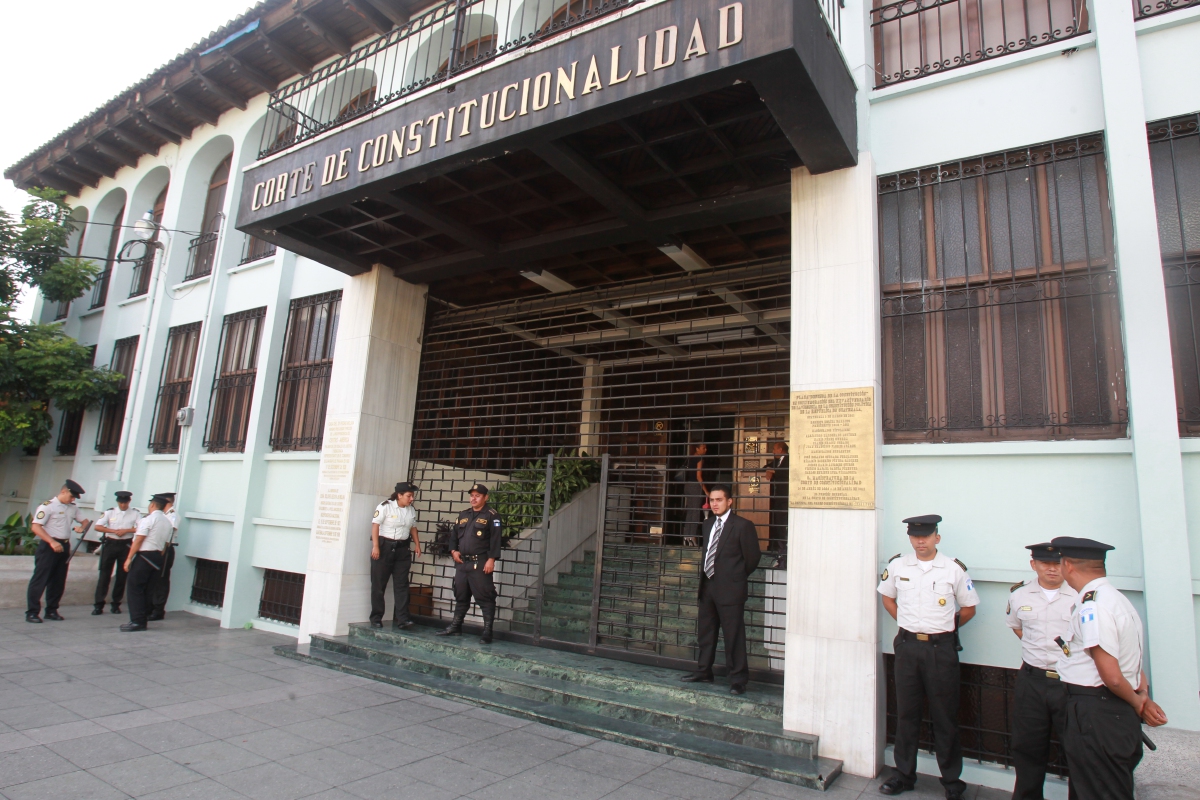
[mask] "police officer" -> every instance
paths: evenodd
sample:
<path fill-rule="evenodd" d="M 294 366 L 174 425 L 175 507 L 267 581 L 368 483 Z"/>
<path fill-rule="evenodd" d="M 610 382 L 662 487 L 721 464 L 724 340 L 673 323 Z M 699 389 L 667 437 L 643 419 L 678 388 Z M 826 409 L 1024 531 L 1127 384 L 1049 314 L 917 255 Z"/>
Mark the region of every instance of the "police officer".
<path fill-rule="evenodd" d="M 385 594 L 388 582 L 392 579 L 394 596 L 393 628 L 406 629 L 414 626 L 409 614 L 409 574 L 413 557 L 420 557 L 421 551 L 416 524 L 418 515 L 412 505 L 417 486 L 406 482 L 395 484 L 395 490 L 389 498 L 377 506 L 372 519 L 371 584 L 371 597 L 372 609 L 370 619 L 372 628 L 382 628 L 382 620 L 385 609 Z"/>
<path fill-rule="evenodd" d="M 165 607 L 169 596 L 170 586 L 170 575 L 175 559 L 175 551 L 176 545 L 175 536 L 178 526 L 178 516 L 174 507 L 175 493 L 168 492 L 158 495 L 163 498 L 166 504 L 163 509 L 163 514 L 170 524 L 172 529 L 168 544 L 164 551 L 164 566 L 157 575 L 152 578 L 152 587 L 150 596 L 151 608 L 148 618 L 151 622 L 165 619 Z"/>
<path fill-rule="evenodd" d="M 1107 581 L 1104 555 L 1114 547 L 1087 538 L 1057 537 L 1050 542 L 1062 553 L 1062 570 L 1066 582 L 1080 595 L 1066 636 L 1062 637 L 1058 671 L 1068 693 L 1065 746 L 1072 789 L 1086 800 L 1134 800 L 1133 771 L 1142 758 L 1141 721 L 1153 727 L 1167 723 L 1165 712 L 1150 698 L 1143 666 L 1143 625 L 1131 602 Z"/>
<path fill-rule="evenodd" d="M 139 510 L 130 506 L 132 493 L 128 491 L 116 491 L 117 507 L 107 509 L 95 523 L 95 529 L 103 535 L 101 555 L 99 562 L 99 575 L 95 593 L 93 615 L 104 614 L 104 607 L 114 567 L 116 571 L 116 579 L 112 590 L 111 613 L 121 613 L 120 604 L 124 596 L 127 575 L 123 566 L 139 522 L 142 516 Z"/>
<path fill-rule="evenodd" d="M 502 521 L 500 515 L 487 505 L 488 487 L 477 482 L 470 488 L 470 508 L 460 513 L 453 529 L 452 550 L 451 555 L 456 564 L 453 587 L 456 604 L 453 621 L 447 628 L 436 634 L 444 636 L 459 635 L 473 595 L 485 622 L 480 643 L 492 643 L 497 594 L 492 577 L 495 564 L 500 555 L 502 542 Z"/>
<path fill-rule="evenodd" d="M 1064 582 L 1061 569 L 1061 553 L 1050 542 L 1027 546 L 1031 553 L 1031 565 L 1037 578 L 1012 585 L 1006 611 L 1006 623 L 1021 640 L 1022 664 L 1016 678 L 1012 733 L 1012 748 L 1016 777 L 1013 800 L 1042 800 L 1052 732 L 1063 742 L 1066 716 L 1066 689 L 1059 679 L 1057 664 L 1061 651 L 1056 640 L 1066 636 L 1078 594 Z M 1071 798 L 1076 797 L 1072 787 Z"/>
<path fill-rule="evenodd" d="M 878 588 L 885 609 L 898 622 L 899 630 L 894 640 L 897 719 L 894 752 L 896 775 L 880 785 L 881 794 L 896 795 L 915 788 L 918 739 L 923 700 L 927 698 L 933 726 L 937 759 L 947 800 L 961 800 L 967 785 L 961 780 L 962 752 L 957 715 L 959 706 L 960 681 L 957 628 L 973 618 L 979 600 L 963 563 L 938 552 L 940 515 L 927 515 L 904 519 L 914 554 L 893 556 L 881 576 Z"/>
<path fill-rule="evenodd" d="M 146 631 L 151 602 L 152 583 L 162 568 L 164 559 L 172 534 L 171 523 L 161 510 L 169 504 L 165 495 L 157 494 L 151 498 L 147 515 L 139 521 L 135 536 L 124 564 L 125 569 L 128 573 L 128 601 L 130 622 L 119 627 L 122 632 Z"/>
<path fill-rule="evenodd" d="M 60 621 L 64 619 L 58 612 L 58 606 L 65 589 L 70 555 L 70 536 L 73 523 L 78 523 L 77 531 L 83 535 L 91 524 L 78 508 L 75 501 L 85 492 L 77 482 L 68 479 L 55 497 L 40 505 L 35 511 L 32 526 L 33 533 L 40 539 L 34 555 L 34 571 L 28 586 L 26 622 L 41 623 L 41 598 L 44 591 L 46 599 L 46 619 Z"/>

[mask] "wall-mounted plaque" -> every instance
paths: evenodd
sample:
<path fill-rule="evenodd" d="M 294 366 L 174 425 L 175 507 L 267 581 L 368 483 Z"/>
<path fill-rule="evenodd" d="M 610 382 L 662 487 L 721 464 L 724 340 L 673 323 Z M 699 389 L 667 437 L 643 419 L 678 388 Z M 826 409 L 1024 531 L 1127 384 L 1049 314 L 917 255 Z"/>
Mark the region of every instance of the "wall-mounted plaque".
<path fill-rule="evenodd" d="M 873 509 L 875 505 L 875 426 L 874 391 L 872 387 L 792 392 L 790 412 L 790 446 L 789 507 L 798 508 Z"/>

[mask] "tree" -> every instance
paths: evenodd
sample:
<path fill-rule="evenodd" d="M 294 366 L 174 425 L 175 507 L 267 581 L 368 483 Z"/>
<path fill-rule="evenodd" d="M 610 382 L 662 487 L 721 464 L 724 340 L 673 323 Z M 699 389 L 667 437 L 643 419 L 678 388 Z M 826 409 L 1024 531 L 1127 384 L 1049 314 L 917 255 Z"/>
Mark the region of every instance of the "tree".
<path fill-rule="evenodd" d="M 38 448 L 50 439 L 53 422 L 50 412 L 51 403 L 61 411 L 79 411 L 97 406 L 104 398 L 116 395 L 123 376 L 106 369 L 92 367 L 90 350 L 65 334 L 59 324 L 26 323 L 12 318 L 13 305 L 23 288 L 38 288 L 49 302 L 67 302 L 85 294 L 101 270 L 91 261 L 67 256 L 66 248 L 74 227 L 64 192 L 34 188 L 18 222 L 0 208 L 0 454 L 14 447 Z"/>

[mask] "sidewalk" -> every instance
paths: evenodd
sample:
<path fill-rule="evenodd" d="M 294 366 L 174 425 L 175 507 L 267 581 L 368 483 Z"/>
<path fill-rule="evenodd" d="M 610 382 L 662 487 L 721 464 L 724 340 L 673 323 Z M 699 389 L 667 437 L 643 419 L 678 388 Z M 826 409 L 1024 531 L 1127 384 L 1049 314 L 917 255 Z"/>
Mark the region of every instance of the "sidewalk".
<path fill-rule="evenodd" d="M 214 621 L 179 612 L 141 634 L 122 634 L 115 629 L 125 618 L 89 616 L 90 607 L 63 608 L 67 622 L 30 625 L 14 610 L 0 624 L 0 795 L 9 800 L 134 798 L 220 800 L 235 798 L 405 799 L 422 800 L 544 800 L 548 797 L 583 800 L 693 800 L 877 797 L 877 781 L 843 775 L 826 794 L 619 745 L 319 668 L 294 664 L 272 654 L 271 646 L 288 640 L 262 631 L 221 630 Z M 1176 761 L 1196 771 L 1195 738 L 1160 735 L 1160 754 L 1173 749 Z M 921 778 L 922 789 L 905 798 L 942 798 L 936 780 Z M 1190 800 L 1200 793 L 1154 793 L 1145 800 Z M 972 789 L 967 798 L 1001 800 L 1003 792 Z M 1161 773 L 1162 780 L 1192 781 L 1195 775 Z"/>

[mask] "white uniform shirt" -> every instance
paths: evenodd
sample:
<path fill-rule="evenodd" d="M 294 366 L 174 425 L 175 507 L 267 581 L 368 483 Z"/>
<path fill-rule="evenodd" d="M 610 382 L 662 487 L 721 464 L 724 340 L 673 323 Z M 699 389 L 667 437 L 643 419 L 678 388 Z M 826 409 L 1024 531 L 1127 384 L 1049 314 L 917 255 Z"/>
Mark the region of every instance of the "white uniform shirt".
<path fill-rule="evenodd" d="M 84 523 L 89 521 L 78 508 L 75 503 L 63 504 L 56 496 L 42 504 L 34 511 L 33 522 L 41 525 L 49 536 L 60 541 L 70 539 L 74 523 Z"/>
<path fill-rule="evenodd" d="M 1012 629 L 1021 631 L 1022 661 L 1038 669 L 1051 671 L 1056 669 L 1061 649 L 1055 641 L 1056 637 L 1067 637 L 1078 594 L 1064 582 L 1053 600 L 1049 600 L 1037 580 L 1033 579 L 1013 587 L 1006 610 L 1006 623 Z"/>
<path fill-rule="evenodd" d="M 172 529 L 178 529 L 178 514 L 174 507 L 169 511 L 163 512 L 166 519 L 170 522 Z"/>
<path fill-rule="evenodd" d="M 386 500 L 378 505 L 374 513 L 372 522 L 380 527 L 379 534 L 381 538 L 404 541 L 410 538 L 411 528 L 415 526 L 417 521 L 417 515 L 412 505 L 402 508 L 393 500 Z"/>
<path fill-rule="evenodd" d="M 142 517 L 141 512 L 137 509 L 131 506 L 127 510 L 123 511 L 118 508 L 111 508 L 105 511 L 96 522 L 96 526 L 102 526 L 116 530 L 125 529 L 135 529 Z M 119 534 L 108 533 L 103 535 L 109 540 L 118 541 L 131 541 L 136 533 Z"/>
<path fill-rule="evenodd" d="M 140 544 L 139 551 L 163 551 L 171 539 L 173 529 L 169 520 L 159 509 L 156 509 L 139 521 L 136 536 L 144 536 L 145 540 Z"/>
<path fill-rule="evenodd" d="M 1075 685 L 1096 687 L 1104 685 L 1094 661 L 1086 649 L 1098 646 L 1118 660 L 1122 674 L 1134 689 L 1139 687 L 1142 668 L 1143 627 L 1141 619 L 1128 599 L 1108 582 L 1107 578 L 1101 577 L 1090 582 L 1084 587 L 1074 609 L 1068 634 L 1063 637 L 1065 644 L 1059 656 L 1058 670 L 1061 680 Z"/>
<path fill-rule="evenodd" d="M 882 574 L 877 590 L 880 594 L 897 600 L 897 620 L 899 627 L 910 632 L 930 634 L 954 631 L 954 615 L 960 608 L 978 606 L 979 598 L 963 564 L 939 552 L 932 561 L 922 562 L 913 554 L 893 557 Z"/>

